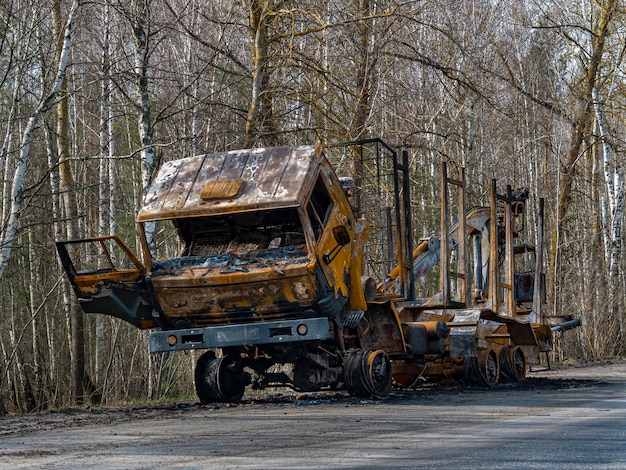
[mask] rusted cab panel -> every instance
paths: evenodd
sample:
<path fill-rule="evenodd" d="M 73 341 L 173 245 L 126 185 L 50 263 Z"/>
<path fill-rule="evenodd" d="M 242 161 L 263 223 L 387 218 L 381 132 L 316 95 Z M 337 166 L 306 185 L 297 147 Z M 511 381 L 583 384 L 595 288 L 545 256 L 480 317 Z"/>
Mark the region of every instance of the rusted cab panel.
<path fill-rule="evenodd" d="M 105 236 L 86 239 L 57 242 L 57 251 L 76 295 L 84 312 L 106 314 L 120 318 L 141 329 L 155 328 L 158 324 L 153 314 L 153 308 L 145 282 L 145 268 L 117 236 Z"/>
<path fill-rule="evenodd" d="M 286 147 L 244 150 L 196 156 L 164 163 L 146 194 L 143 205 L 138 215 L 139 222 L 176 218 L 254 211 L 276 207 L 296 206 L 302 204 L 313 181 L 310 176 L 317 171 L 323 157 L 318 147 Z"/>
<path fill-rule="evenodd" d="M 195 327 L 281 320 L 300 317 L 306 312 L 311 313 L 317 304 L 317 295 L 314 276 L 306 267 L 288 269 L 289 274 L 279 275 L 269 268 L 262 267 L 252 272 L 252 267 L 247 273 L 227 274 L 212 273 L 202 277 L 195 268 L 175 274 L 152 277 L 152 283 L 155 294 L 161 308 L 174 323 L 181 321 Z"/>

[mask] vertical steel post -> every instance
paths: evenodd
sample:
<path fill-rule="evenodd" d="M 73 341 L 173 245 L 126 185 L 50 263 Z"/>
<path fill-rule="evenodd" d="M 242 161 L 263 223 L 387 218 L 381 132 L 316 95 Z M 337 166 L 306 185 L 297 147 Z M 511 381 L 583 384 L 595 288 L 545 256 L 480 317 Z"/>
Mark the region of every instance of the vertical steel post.
<path fill-rule="evenodd" d="M 413 268 L 413 258 L 412 225 L 411 206 L 410 187 L 409 168 L 408 153 L 405 149 L 402 153 L 402 163 L 404 170 L 403 190 L 404 194 L 404 217 L 406 233 L 406 254 L 408 267 L 407 292 L 405 293 L 407 300 L 414 300 L 415 294 L 415 282 Z"/>
<path fill-rule="evenodd" d="M 470 290 L 470 273 L 468 268 L 469 264 L 468 251 L 466 244 L 467 239 L 466 222 L 466 205 L 465 182 L 465 168 L 461 167 L 459 172 L 458 191 L 458 209 L 457 213 L 458 223 L 458 241 L 457 250 L 459 263 L 457 271 L 458 273 L 457 278 L 460 285 L 459 289 L 461 302 L 467 305 L 471 297 Z"/>
<path fill-rule="evenodd" d="M 546 321 L 544 320 L 541 308 L 542 304 L 542 294 L 541 289 L 543 270 L 543 256 L 544 242 L 543 238 L 544 210 L 544 198 L 539 198 L 539 214 L 536 238 L 535 257 L 536 255 L 534 271 L 535 270 L 533 293 L 533 310 L 539 318 L 542 325 Z"/>
<path fill-rule="evenodd" d="M 403 222 L 403 212 L 401 208 L 401 204 L 405 206 L 410 203 L 410 199 L 405 190 L 403 196 L 401 203 L 400 194 L 400 181 L 399 172 L 404 170 L 404 178 L 407 179 L 406 171 L 402 164 L 398 163 L 398 157 L 397 152 L 390 150 L 392 155 L 393 165 L 394 189 L 397 246 L 397 260 L 399 271 L 400 284 L 402 288 L 402 295 L 408 298 L 410 294 L 409 289 L 410 281 L 410 277 L 412 273 L 412 262 L 407 267 L 406 257 L 412 260 L 412 253 L 405 253 L 406 247 L 406 226 Z M 402 188 L 407 186 L 403 180 Z"/>
<path fill-rule="evenodd" d="M 450 268 L 449 264 L 450 260 L 449 246 L 448 201 L 447 172 L 447 163 L 442 161 L 440 167 L 440 283 L 439 287 L 441 294 L 442 306 L 448 306 L 450 302 Z"/>
<path fill-rule="evenodd" d="M 498 301 L 498 234 L 497 205 L 496 180 L 492 179 L 490 194 L 490 219 L 489 250 L 489 270 L 488 281 L 489 301 L 491 310 L 497 313 L 499 308 Z"/>
<path fill-rule="evenodd" d="M 512 212 L 512 188 L 508 184 L 506 188 L 505 213 L 505 277 L 506 307 L 506 311 L 509 316 L 514 317 L 516 313 L 514 280 L 515 274 L 514 235 L 513 219 Z"/>

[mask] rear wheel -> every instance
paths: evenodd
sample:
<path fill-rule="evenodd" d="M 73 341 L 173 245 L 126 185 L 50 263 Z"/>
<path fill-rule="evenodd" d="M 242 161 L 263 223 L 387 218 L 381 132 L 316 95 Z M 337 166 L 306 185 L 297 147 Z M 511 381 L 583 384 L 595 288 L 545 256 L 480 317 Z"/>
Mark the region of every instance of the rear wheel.
<path fill-rule="evenodd" d="M 497 384 L 500 376 L 500 365 L 497 354 L 491 349 L 480 349 L 476 357 L 468 357 L 464 359 L 463 374 L 464 380 L 469 383 L 476 383 L 490 387 Z"/>
<path fill-rule="evenodd" d="M 491 387 L 492 386 L 496 385 L 499 379 L 500 367 L 497 354 L 491 349 L 480 350 L 478 356 L 478 367 L 480 374 L 480 378 L 483 384 Z"/>
<path fill-rule="evenodd" d="M 501 371 L 501 380 L 511 382 L 520 382 L 525 380 L 526 376 L 526 363 L 525 356 L 522 349 L 518 346 L 512 347 L 507 345 L 502 351 L 500 355 Z"/>
<path fill-rule="evenodd" d="M 195 385 L 197 394 L 202 404 L 207 404 L 213 402 L 226 402 L 235 403 L 240 401 L 244 393 L 246 382 L 243 374 L 236 365 L 231 356 L 227 356 L 217 359 L 212 351 L 208 351 L 201 356 L 197 363 L 195 371 Z"/>
<path fill-rule="evenodd" d="M 351 394 L 362 397 L 372 396 L 378 398 L 386 396 L 389 392 L 391 385 L 391 364 L 388 356 L 383 350 L 363 350 L 357 349 L 348 352 L 344 361 L 344 371 L 345 387 Z"/>

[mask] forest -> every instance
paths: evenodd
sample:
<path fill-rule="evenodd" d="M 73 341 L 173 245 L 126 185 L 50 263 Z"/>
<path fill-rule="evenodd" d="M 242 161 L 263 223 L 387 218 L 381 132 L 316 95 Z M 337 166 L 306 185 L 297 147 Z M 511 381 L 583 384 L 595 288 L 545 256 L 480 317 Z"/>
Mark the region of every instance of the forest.
<path fill-rule="evenodd" d="M 465 168 L 471 204 L 484 204 L 491 182 L 530 189 L 529 211 L 536 214 L 539 197 L 546 198 L 546 308 L 554 315 L 575 315 L 583 324 L 560 341 L 554 358 L 582 360 L 624 355 L 626 330 L 623 238 L 626 92 L 626 4 L 616 0 L 297 0 L 5 0 L 0 7 L 0 414 L 46 410 L 74 404 L 106 404 L 192 395 L 194 354 L 149 355 L 146 334 L 110 316 L 83 315 L 58 260 L 54 241 L 116 234 L 138 253 L 135 216 L 150 178 L 162 162 L 198 154 L 254 147 L 342 142 L 379 137 L 410 154 L 411 188 L 420 194 L 413 225 L 416 238 L 438 231 L 438 162 Z"/>

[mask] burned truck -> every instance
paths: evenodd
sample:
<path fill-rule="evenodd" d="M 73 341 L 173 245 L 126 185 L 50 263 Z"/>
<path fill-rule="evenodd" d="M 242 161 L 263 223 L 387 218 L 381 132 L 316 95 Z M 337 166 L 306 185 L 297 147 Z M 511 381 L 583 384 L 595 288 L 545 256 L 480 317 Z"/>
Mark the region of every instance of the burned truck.
<path fill-rule="evenodd" d="M 464 174 L 452 179 L 445 164 L 441 168 L 440 236 L 413 241 L 410 174 L 407 153 L 400 155 L 382 140 L 373 140 L 340 145 L 264 148 L 201 155 L 164 163 L 151 183 L 137 217 L 142 256 L 141 261 L 115 236 L 56 242 L 60 258 L 84 312 L 115 316 L 150 332 L 150 351 L 156 353 L 203 349 L 195 369 L 195 387 L 201 402 L 239 402 L 247 386 L 259 389 L 284 385 L 300 392 L 340 388 L 358 396 L 384 397 L 393 385 L 408 386 L 425 377 L 462 379 L 492 385 L 501 380 L 524 380 L 527 364 L 538 363 L 540 353 L 551 349 L 551 326 L 541 311 L 541 248 L 514 242 L 526 199 L 512 194 L 498 195 L 493 181 L 489 205 L 466 209 Z M 416 282 L 433 270 L 439 279 L 437 292 L 427 297 L 417 297 Z M 532 268 L 516 269 L 516 257 L 532 255 Z"/>

